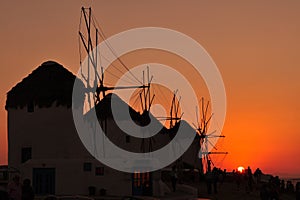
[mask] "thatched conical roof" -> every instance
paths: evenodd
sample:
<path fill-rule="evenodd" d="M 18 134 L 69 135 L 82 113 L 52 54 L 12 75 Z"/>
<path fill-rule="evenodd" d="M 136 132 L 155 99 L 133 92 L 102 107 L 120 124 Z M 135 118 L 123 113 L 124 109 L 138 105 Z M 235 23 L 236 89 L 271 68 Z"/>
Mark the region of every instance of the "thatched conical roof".
<path fill-rule="evenodd" d="M 37 106 L 42 107 L 50 107 L 55 102 L 57 106 L 61 105 L 69 107 L 72 105 L 72 94 L 73 86 L 76 76 L 69 71 L 61 65 L 55 62 L 51 61 L 45 62 L 10 90 L 7 94 L 6 106 L 5 107 L 6 109 L 11 108 L 21 108 L 31 103 Z"/>

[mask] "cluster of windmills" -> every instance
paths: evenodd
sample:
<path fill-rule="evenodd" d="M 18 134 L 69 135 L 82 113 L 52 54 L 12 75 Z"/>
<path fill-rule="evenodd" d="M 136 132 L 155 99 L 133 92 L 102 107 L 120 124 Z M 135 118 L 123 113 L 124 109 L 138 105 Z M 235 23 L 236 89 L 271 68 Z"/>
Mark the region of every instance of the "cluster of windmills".
<path fill-rule="evenodd" d="M 131 72 L 129 67 L 120 59 L 109 42 L 106 41 L 105 35 L 94 16 L 93 17 L 91 8 L 86 8 L 82 7 L 79 29 L 79 40 L 80 66 L 83 66 L 83 62 L 85 62 L 85 74 L 81 67 L 81 79 L 84 83 L 86 88 L 86 109 L 88 110 L 95 106 L 106 96 L 109 91 L 129 89 L 138 90 L 137 97 L 140 104 L 140 116 L 141 126 L 147 126 L 151 121 L 149 116 L 151 107 L 155 98 L 155 94 L 151 89 L 151 85 L 153 78 L 150 74 L 150 69 L 148 65 L 146 70 L 142 72 L 142 80 L 136 77 L 136 75 Z M 208 133 L 208 128 L 213 117 L 213 113 L 209 112 L 210 105 L 208 100 L 206 103 L 203 97 L 201 100 L 200 108 L 196 107 L 196 117 L 197 123 L 193 125 L 197 133 L 196 138 L 199 142 L 199 154 L 198 156 L 201 161 L 202 166 L 199 167 L 205 172 L 211 170 L 211 165 L 214 165 L 211 156 L 213 154 L 227 154 L 227 152 L 220 152 L 209 139 L 218 137 L 223 138 L 226 136 L 222 135 L 216 134 L 216 130 L 211 133 Z M 121 67 L 117 67 L 113 64 L 110 66 L 120 73 L 128 72 L 129 76 L 126 77 L 130 80 L 129 81 L 137 83 L 129 86 L 107 86 L 105 82 L 105 74 L 108 73 L 112 76 L 119 78 L 114 74 L 104 69 L 101 64 L 101 59 L 108 60 L 104 56 L 100 56 L 97 48 L 96 47 L 102 40 L 104 43 L 115 57 Z M 155 117 L 159 120 L 168 121 L 169 128 L 169 132 L 177 132 L 179 125 L 184 113 L 181 113 L 180 106 L 181 97 L 177 97 L 179 92 L 177 90 L 173 92 L 173 96 L 171 99 L 171 105 L 168 116 Z M 151 152 L 154 140 L 150 138 L 147 141 L 143 137 L 141 144 L 142 152 Z M 102 123 L 104 123 L 103 127 L 107 127 L 105 118 Z M 215 151 L 209 151 L 209 146 L 213 147 Z M 86 55 L 87 60 L 83 61 L 83 60 Z M 146 141 L 150 144 L 146 145 Z"/>

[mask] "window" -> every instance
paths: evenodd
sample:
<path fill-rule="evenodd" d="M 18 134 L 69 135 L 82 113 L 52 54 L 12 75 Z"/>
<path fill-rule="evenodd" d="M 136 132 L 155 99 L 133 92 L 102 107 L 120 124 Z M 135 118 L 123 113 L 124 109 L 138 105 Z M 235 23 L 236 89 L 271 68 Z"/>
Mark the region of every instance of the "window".
<path fill-rule="evenodd" d="M 126 135 L 126 143 L 130 143 L 130 136 L 128 135 Z"/>
<path fill-rule="evenodd" d="M 4 166 L 0 166 L 0 182 L 3 181 L 8 181 L 8 167 Z"/>
<path fill-rule="evenodd" d="M 103 176 L 104 174 L 104 167 L 96 167 L 95 175 L 98 176 Z"/>
<path fill-rule="evenodd" d="M 34 112 L 34 105 L 33 101 L 32 101 L 28 103 L 27 106 L 27 112 Z"/>
<path fill-rule="evenodd" d="M 86 162 L 83 164 L 83 170 L 86 171 L 92 171 L 92 163 Z"/>
<path fill-rule="evenodd" d="M 32 157 L 32 148 L 30 147 L 24 147 L 23 149 L 22 147 L 21 154 L 21 163 L 23 163 L 31 159 Z"/>

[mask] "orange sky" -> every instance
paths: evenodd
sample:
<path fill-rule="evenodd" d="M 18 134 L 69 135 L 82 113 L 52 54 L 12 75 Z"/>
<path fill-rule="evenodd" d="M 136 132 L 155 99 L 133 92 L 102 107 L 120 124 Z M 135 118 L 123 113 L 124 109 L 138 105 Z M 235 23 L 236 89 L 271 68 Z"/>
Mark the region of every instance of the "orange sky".
<path fill-rule="evenodd" d="M 228 106 L 224 132 L 226 136 L 224 146 L 230 153 L 225 159 L 222 166 L 230 170 L 240 165 L 246 166 L 259 167 L 265 172 L 283 175 L 300 175 L 300 158 L 299 154 L 300 134 L 300 79 L 300 59 L 298 55 L 300 51 L 300 2 L 295 0 L 285 1 L 221 1 L 217 2 L 199 1 L 177 1 L 173 0 L 159 1 L 147 1 L 130 0 L 125 2 L 114 0 L 109 1 L 49 0 L 39 1 L 35 0 L 17 1 L 1 1 L 0 12 L 1 76 L 0 101 L 0 163 L 7 163 L 7 144 L 6 140 L 7 129 L 6 112 L 4 108 L 6 98 L 5 94 L 18 82 L 43 62 L 47 60 L 55 60 L 62 64 L 75 74 L 79 66 L 78 43 L 78 26 L 81 6 L 92 6 L 96 16 L 107 36 L 132 28 L 148 26 L 155 26 L 169 28 L 182 32 L 198 41 L 208 52 L 216 63 L 223 77 L 226 89 Z"/>

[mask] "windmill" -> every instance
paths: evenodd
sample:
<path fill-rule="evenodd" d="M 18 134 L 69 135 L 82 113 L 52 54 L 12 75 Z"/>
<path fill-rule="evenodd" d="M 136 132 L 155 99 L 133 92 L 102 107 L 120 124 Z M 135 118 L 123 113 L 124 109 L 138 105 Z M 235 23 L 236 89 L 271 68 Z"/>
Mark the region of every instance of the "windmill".
<path fill-rule="evenodd" d="M 110 44 L 106 39 L 106 37 L 104 33 L 100 27 L 98 22 L 92 14 L 92 9 L 81 7 L 81 13 L 79 27 L 79 49 L 81 72 L 81 79 L 85 86 L 85 94 L 86 98 L 85 105 L 86 110 L 83 112 L 87 112 L 97 105 L 105 97 L 107 92 L 118 89 L 127 89 L 140 88 L 144 90 L 150 87 L 150 84 L 146 85 L 137 78 L 129 69 L 125 64 L 119 57 Z M 112 64 L 110 65 L 123 75 L 125 72 L 129 72 L 130 76 L 127 76 L 127 78 L 138 83 L 137 85 L 127 86 L 120 86 L 116 87 L 112 86 L 107 86 L 105 82 L 105 73 L 110 71 L 104 69 L 101 64 L 101 60 L 106 59 L 98 50 L 97 46 L 100 41 L 100 38 L 108 48 L 111 53 L 116 57 L 116 60 L 121 64 L 121 69 Z M 101 118 L 100 124 L 105 133 L 107 134 L 107 119 L 105 115 L 104 118 Z M 87 60 L 84 65 L 85 69 L 83 69 L 83 54 L 87 55 Z M 91 122 L 91 125 L 96 133 L 95 124 L 96 122 Z M 94 143 L 94 153 L 98 152 L 97 151 L 96 146 Z M 105 144 L 103 138 L 103 150 Z M 116 75 L 112 74 L 112 76 L 116 77 Z M 123 69 L 124 71 L 120 70 Z M 95 142 L 95 135 L 94 140 Z"/>
<path fill-rule="evenodd" d="M 143 85 L 148 86 L 143 88 L 139 94 L 140 101 L 142 110 L 141 114 L 142 116 L 142 126 L 145 126 L 150 123 L 149 113 L 155 96 L 155 94 L 152 95 L 151 92 L 150 87 L 153 77 L 150 78 L 149 70 L 149 66 L 147 66 L 147 83 L 145 83 L 145 74 L 143 70 Z"/>
<path fill-rule="evenodd" d="M 125 64 L 119 57 L 110 44 L 106 39 L 107 39 L 105 35 L 94 16 L 92 15 L 92 11 L 90 7 L 86 8 L 82 7 L 79 27 L 79 46 L 80 62 L 80 66 L 82 66 L 82 55 L 84 51 L 88 57 L 87 64 L 87 75 L 84 74 L 81 67 L 81 74 L 83 79 L 86 83 L 86 92 L 91 92 L 95 89 L 95 93 L 93 99 L 95 103 L 99 103 L 101 99 L 101 94 L 103 99 L 107 91 L 119 89 L 126 89 L 141 88 L 143 89 L 149 87 L 149 86 L 142 83 L 129 69 Z M 105 85 L 104 79 L 104 75 L 105 75 L 103 67 L 101 64 L 101 59 L 107 59 L 103 55 L 99 55 L 98 49 L 96 48 L 99 42 L 99 36 L 105 44 L 119 62 L 124 70 L 128 71 L 131 76 L 130 79 L 137 82 L 142 85 L 125 86 L 111 87 Z M 122 71 L 112 64 L 110 65 L 117 69 L 120 73 L 124 73 Z M 92 96 L 88 95 L 89 103 L 91 107 L 91 97 Z M 100 64 L 100 75 L 98 72 L 97 68 Z M 94 35 L 95 40 L 94 41 L 92 35 Z"/>
<path fill-rule="evenodd" d="M 169 129 L 171 133 L 176 133 L 180 124 L 181 119 L 183 115 L 183 113 L 179 114 L 180 105 L 181 97 L 177 98 L 178 89 L 177 91 L 176 89 L 173 93 L 172 101 L 171 102 L 170 115 L 166 117 L 155 117 L 161 121 L 169 121 Z"/>
<path fill-rule="evenodd" d="M 180 96 L 178 100 L 177 99 L 177 95 L 178 90 L 177 90 L 173 92 L 173 96 L 171 106 L 170 113 L 170 117 L 166 119 L 170 120 L 170 129 L 174 129 L 177 130 L 180 123 L 181 119 L 183 115 L 183 113 L 182 112 L 179 116 L 179 111 L 180 105 L 179 107 L 181 98 Z M 177 100 L 177 102 L 175 101 Z"/>
<path fill-rule="evenodd" d="M 145 74 L 143 70 L 143 85 L 148 86 L 143 88 L 142 89 L 139 94 L 139 97 L 141 105 L 141 110 L 142 108 L 141 115 L 141 126 L 146 126 L 151 122 L 150 115 L 150 109 L 152 105 L 153 101 L 155 97 L 155 94 L 152 95 L 151 93 L 151 89 L 150 87 L 153 77 L 150 78 L 149 67 L 148 65 L 147 68 L 147 83 L 145 83 Z M 142 138 L 141 146 L 141 150 L 143 153 L 147 152 L 151 152 L 153 149 L 153 143 L 155 142 L 153 138 L 151 137 L 149 138 Z M 148 146 L 146 144 L 146 139 L 148 142 Z"/>
<path fill-rule="evenodd" d="M 228 154 L 228 152 L 210 151 L 209 150 L 209 145 L 211 145 L 214 150 L 218 150 L 210 140 L 210 139 L 215 138 L 223 138 L 226 136 L 222 135 L 216 135 L 216 130 L 215 130 L 211 133 L 207 133 L 210 122 L 213 116 L 213 114 L 209 114 L 208 112 L 209 106 L 209 101 L 208 101 L 205 106 L 204 98 L 201 99 L 200 117 L 199 119 L 198 110 L 197 106 L 196 108 L 196 113 L 197 125 L 193 124 L 195 128 L 197 133 L 197 137 L 199 140 L 200 149 L 199 150 L 199 158 L 201 162 L 200 171 L 203 175 L 206 172 L 210 172 L 211 170 L 211 165 L 214 165 L 210 155 L 213 154 Z"/>
<path fill-rule="evenodd" d="M 169 123 L 168 136 L 172 139 L 173 139 L 178 131 L 181 121 L 183 115 L 184 114 L 179 112 L 181 112 L 180 105 L 181 97 L 177 98 L 178 90 L 175 90 L 173 93 L 173 98 L 172 96 L 170 111 L 170 115 L 166 117 L 156 117 L 160 120 L 169 121 Z M 183 167 L 182 157 L 179 157 L 174 164 L 175 164 L 176 167 L 178 171 L 178 174 L 182 174 L 184 166 Z M 177 147 L 179 146 L 173 146 L 176 145 L 176 141 L 172 146 L 172 151 L 175 152 Z"/>
<path fill-rule="evenodd" d="M 173 96 L 171 106 L 170 113 L 170 117 L 166 119 L 169 120 L 170 120 L 170 129 L 169 129 L 171 132 L 170 136 L 173 137 L 174 137 L 177 132 L 179 128 L 183 113 L 179 114 L 180 103 L 181 97 L 180 97 L 177 99 L 177 94 L 178 90 L 177 90 L 173 92 Z M 182 159 L 181 157 L 176 160 L 176 165 L 178 172 L 178 174 L 182 175 L 183 169 L 184 168 L 183 165 Z M 177 100 L 177 102 L 175 101 Z"/>

